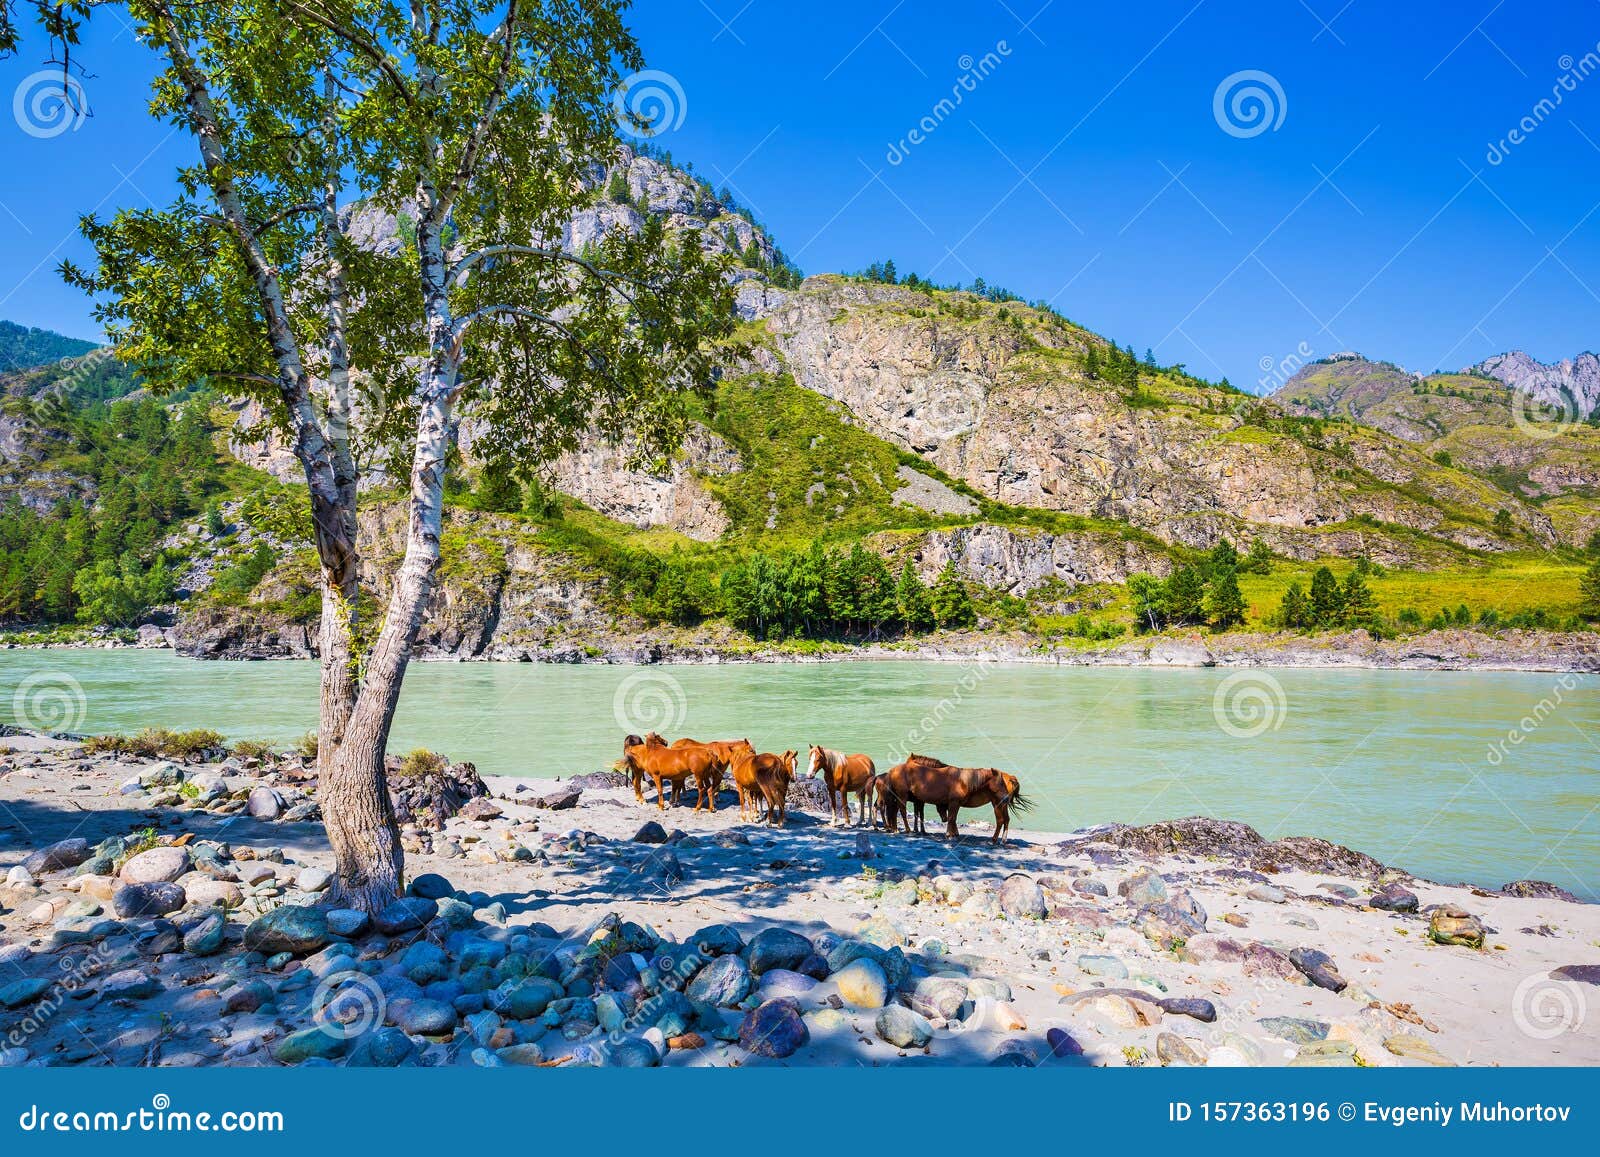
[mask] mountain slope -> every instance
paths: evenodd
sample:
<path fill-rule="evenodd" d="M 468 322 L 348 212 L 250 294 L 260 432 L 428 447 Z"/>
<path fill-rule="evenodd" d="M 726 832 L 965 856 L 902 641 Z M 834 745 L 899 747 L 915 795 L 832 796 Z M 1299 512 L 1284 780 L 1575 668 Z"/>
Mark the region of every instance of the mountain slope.
<path fill-rule="evenodd" d="M 72 338 L 43 329 L 26 327 L 0 319 L 0 374 L 29 369 L 70 357 L 78 357 L 97 348 L 96 343 Z"/>

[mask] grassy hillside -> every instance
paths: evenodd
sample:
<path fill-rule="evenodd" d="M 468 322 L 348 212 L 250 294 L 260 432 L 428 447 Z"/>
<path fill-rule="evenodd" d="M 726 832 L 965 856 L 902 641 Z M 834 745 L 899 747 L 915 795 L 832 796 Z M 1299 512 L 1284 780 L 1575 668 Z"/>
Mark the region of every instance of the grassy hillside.
<path fill-rule="evenodd" d="M 96 343 L 68 337 L 47 330 L 22 326 L 12 322 L 0 320 L 0 373 L 7 373 L 42 366 L 71 357 L 78 357 L 96 348 Z"/>

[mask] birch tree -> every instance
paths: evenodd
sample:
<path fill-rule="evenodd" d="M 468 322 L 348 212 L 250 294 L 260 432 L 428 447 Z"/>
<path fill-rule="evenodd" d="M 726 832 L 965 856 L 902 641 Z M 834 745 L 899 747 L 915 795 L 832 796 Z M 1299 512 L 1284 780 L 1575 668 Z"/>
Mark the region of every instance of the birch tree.
<path fill-rule="evenodd" d="M 695 237 L 672 237 L 652 218 L 636 231 L 616 230 L 579 254 L 564 244 L 567 223 L 592 201 L 619 140 L 612 95 L 623 73 L 643 67 L 616 0 L 464 0 L 418 3 L 283 0 L 221 6 L 129 3 L 145 41 L 167 58 L 152 108 L 193 134 L 201 161 L 181 174 L 185 195 L 164 211 L 124 211 L 108 222 L 84 221 L 100 262 L 94 273 L 67 267 L 67 277 L 102 298 L 100 313 L 120 350 L 160 389 L 201 378 L 269 402 L 304 468 L 323 579 L 323 683 L 319 797 L 339 870 L 334 900 L 374 912 L 402 890 L 403 859 L 382 765 L 402 681 L 435 586 L 440 555 L 445 460 L 456 422 L 470 416 L 482 429 L 473 446 L 501 467 L 530 471 L 575 446 L 587 429 L 630 443 L 637 458 L 668 452 L 687 428 L 687 399 L 710 388 L 714 343 L 732 329 L 732 295 L 722 262 L 709 258 Z M 405 431 L 410 456 L 407 542 L 374 643 L 359 655 L 351 653 L 357 555 L 349 384 L 355 373 L 384 428 Z M 382 253 L 352 245 L 341 226 L 352 203 L 410 220 L 415 241 Z"/>

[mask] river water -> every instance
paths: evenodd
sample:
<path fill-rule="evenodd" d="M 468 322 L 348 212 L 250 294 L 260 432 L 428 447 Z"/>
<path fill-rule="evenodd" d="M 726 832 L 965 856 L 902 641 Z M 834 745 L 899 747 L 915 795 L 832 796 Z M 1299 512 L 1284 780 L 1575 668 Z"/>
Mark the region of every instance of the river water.
<path fill-rule="evenodd" d="M 1600 899 L 1600 679 L 1593 675 L 1325 670 L 1121 669 L 907 662 L 648 667 L 428 663 L 412 665 L 403 695 L 391 750 L 428 746 L 494 774 L 552 777 L 603 768 L 616 759 L 624 732 L 653 729 L 703 738 L 748 736 L 761 750 L 805 750 L 808 742 L 869 754 L 882 766 L 910 749 L 955 762 L 1017 771 L 1037 807 L 1017 823 L 1034 830 L 1067 831 L 1104 822 L 1140 823 L 1197 814 L 1244 820 L 1269 837 L 1316 834 L 1428 877 L 1496 886 L 1518 877 L 1547 879 L 1591 899 Z M 0 651 L 0 720 L 84 732 L 131 731 L 148 725 L 215 728 L 231 738 L 289 742 L 315 725 L 317 673 L 313 662 L 198 662 L 163 651 Z"/>

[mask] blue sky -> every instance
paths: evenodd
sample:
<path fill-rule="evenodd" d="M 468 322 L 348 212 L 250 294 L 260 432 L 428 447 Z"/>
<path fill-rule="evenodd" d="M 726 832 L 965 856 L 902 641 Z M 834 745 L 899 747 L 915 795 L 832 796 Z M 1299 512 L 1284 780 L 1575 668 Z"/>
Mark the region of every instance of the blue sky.
<path fill-rule="evenodd" d="M 1531 4 L 1477 0 L 1395 3 L 1378 0 L 1155 0 L 1117 5 L 1021 0 L 794 2 L 786 0 L 645 0 L 632 22 L 682 121 L 658 142 L 751 207 L 807 273 L 857 269 L 882 258 L 943 281 L 985 280 L 1052 303 L 1075 321 L 1204 376 L 1257 387 L 1268 363 L 1352 348 L 1417 369 L 1454 368 L 1513 347 L 1550 360 L 1600 346 L 1600 0 Z M 60 257 L 84 254 L 72 228 L 78 214 L 165 198 L 192 145 L 145 114 L 149 60 L 112 13 L 97 21 L 83 52 L 93 74 L 82 81 L 95 114 L 74 129 L 41 140 L 5 124 L 7 161 L 0 183 L 0 317 L 94 337 L 87 304 L 52 272 Z M 1219 86 L 1238 73 L 1277 109 L 1265 131 L 1216 109 Z M 39 65 L 38 53 L 5 63 L 2 88 L 13 92 Z"/>

